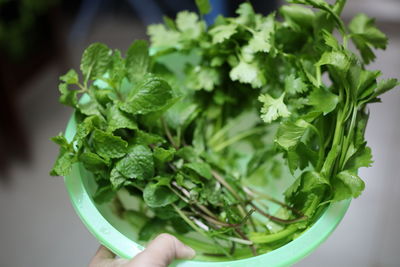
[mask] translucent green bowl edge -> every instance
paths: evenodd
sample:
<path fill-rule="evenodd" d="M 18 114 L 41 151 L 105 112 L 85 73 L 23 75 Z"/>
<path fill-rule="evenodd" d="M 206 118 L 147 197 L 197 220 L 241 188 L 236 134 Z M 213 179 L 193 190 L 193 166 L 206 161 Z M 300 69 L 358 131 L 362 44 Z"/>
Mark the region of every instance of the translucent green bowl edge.
<path fill-rule="evenodd" d="M 184 267 L 195 267 L 216 266 L 220 267 L 259 266 L 267 266 L 272 267 L 285 266 L 289 266 L 304 258 L 317 248 L 335 229 L 344 216 L 352 200 L 345 200 L 340 202 L 334 203 L 329 205 L 318 220 L 307 230 L 294 240 L 287 244 L 277 249 L 262 255 L 241 260 L 218 262 L 210 262 L 191 260 L 185 260 L 175 261 L 171 266 Z M 73 206 L 76 212 L 89 231 L 94 235 L 99 242 L 111 250 L 120 257 L 125 258 L 132 258 L 145 248 L 122 234 L 107 221 L 98 210 L 87 192 L 81 179 L 80 165 L 75 164 L 72 168 L 70 175 L 64 177 L 65 184 Z M 71 116 L 66 129 L 65 136 L 70 142 L 75 134 L 75 116 Z"/>

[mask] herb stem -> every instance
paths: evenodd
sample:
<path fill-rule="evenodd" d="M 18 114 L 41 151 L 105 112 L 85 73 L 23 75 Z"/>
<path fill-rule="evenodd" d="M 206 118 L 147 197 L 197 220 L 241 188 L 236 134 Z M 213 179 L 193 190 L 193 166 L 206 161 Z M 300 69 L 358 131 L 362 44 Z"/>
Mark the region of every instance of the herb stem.
<path fill-rule="evenodd" d="M 264 128 L 254 128 L 247 131 L 242 132 L 221 143 L 214 148 L 214 152 L 218 152 L 235 143 L 241 140 L 254 134 L 260 133 L 260 132 L 264 131 Z"/>
<path fill-rule="evenodd" d="M 218 181 L 239 201 L 239 205 L 238 207 L 239 211 L 242 215 L 244 218 L 246 215 L 246 208 L 244 204 L 243 203 L 245 202 L 229 184 L 221 175 L 214 170 L 212 170 L 212 174 L 214 178 Z M 256 230 L 256 228 L 254 222 L 250 216 L 249 220 L 251 225 L 254 230 Z"/>
<path fill-rule="evenodd" d="M 265 212 L 258 207 L 253 203 L 251 201 L 250 205 L 259 213 L 265 217 L 275 222 L 283 224 L 290 224 L 298 222 L 307 220 L 308 218 L 308 217 L 303 215 L 303 216 L 298 218 L 292 219 L 282 219 L 271 215 Z"/>
<path fill-rule="evenodd" d="M 175 142 L 170 131 L 168 126 L 163 118 L 161 116 L 161 121 L 166 135 L 171 144 L 175 149 L 179 149 L 179 148 Z"/>

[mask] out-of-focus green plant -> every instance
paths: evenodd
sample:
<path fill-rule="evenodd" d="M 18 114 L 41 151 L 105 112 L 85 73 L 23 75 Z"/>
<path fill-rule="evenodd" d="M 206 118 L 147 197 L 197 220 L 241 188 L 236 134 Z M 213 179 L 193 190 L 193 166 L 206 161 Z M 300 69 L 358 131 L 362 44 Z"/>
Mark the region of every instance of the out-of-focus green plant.
<path fill-rule="evenodd" d="M 39 17 L 46 13 L 50 8 L 59 2 L 58 0 L 22 0 L 18 1 L 6 0 L 0 0 L 0 48 L 11 60 L 16 61 L 22 60 L 33 46 L 32 45 L 32 39 L 35 39 L 37 32 L 37 24 L 39 20 Z"/>

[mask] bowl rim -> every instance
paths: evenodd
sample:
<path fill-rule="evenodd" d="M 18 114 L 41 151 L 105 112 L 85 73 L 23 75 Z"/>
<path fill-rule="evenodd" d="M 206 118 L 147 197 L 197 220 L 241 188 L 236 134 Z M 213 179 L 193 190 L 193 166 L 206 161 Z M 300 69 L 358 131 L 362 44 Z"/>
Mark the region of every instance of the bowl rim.
<path fill-rule="evenodd" d="M 330 204 L 315 223 L 294 240 L 283 246 L 270 252 L 264 254 L 249 258 L 231 261 L 214 262 L 194 260 L 179 260 L 174 262 L 171 266 L 187 267 L 197 267 L 214 266 L 223 267 L 254 266 L 288 266 L 300 260 L 308 255 L 324 242 L 335 229 L 344 216 L 351 202 L 350 199 Z M 69 175 L 64 177 L 64 181 L 73 207 L 80 218 L 89 231 L 94 235 L 99 242 L 108 248 L 121 258 L 131 258 L 144 250 L 144 247 L 130 239 L 121 233 L 105 219 L 96 206 L 87 192 L 83 182 L 81 173 L 83 170 L 81 164 L 74 164 Z M 75 117 L 73 113 L 69 121 L 65 132 L 65 136 L 68 141 L 72 140 L 75 134 L 76 126 Z"/>

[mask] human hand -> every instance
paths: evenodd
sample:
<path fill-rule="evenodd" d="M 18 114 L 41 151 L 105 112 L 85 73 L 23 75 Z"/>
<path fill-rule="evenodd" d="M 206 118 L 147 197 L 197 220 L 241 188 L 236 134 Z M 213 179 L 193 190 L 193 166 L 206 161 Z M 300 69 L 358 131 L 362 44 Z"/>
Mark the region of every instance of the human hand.
<path fill-rule="evenodd" d="M 152 241 L 149 244 L 145 250 L 138 254 L 132 260 L 120 259 L 115 259 L 115 254 L 102 245 L 100 247 L 91 261 L 88 267 L 166 267 L 175 259 L 192 259 L 195 255 L 195 251 L 181 242 L 174 236 L 167 234 L 160 234 Z"/>

